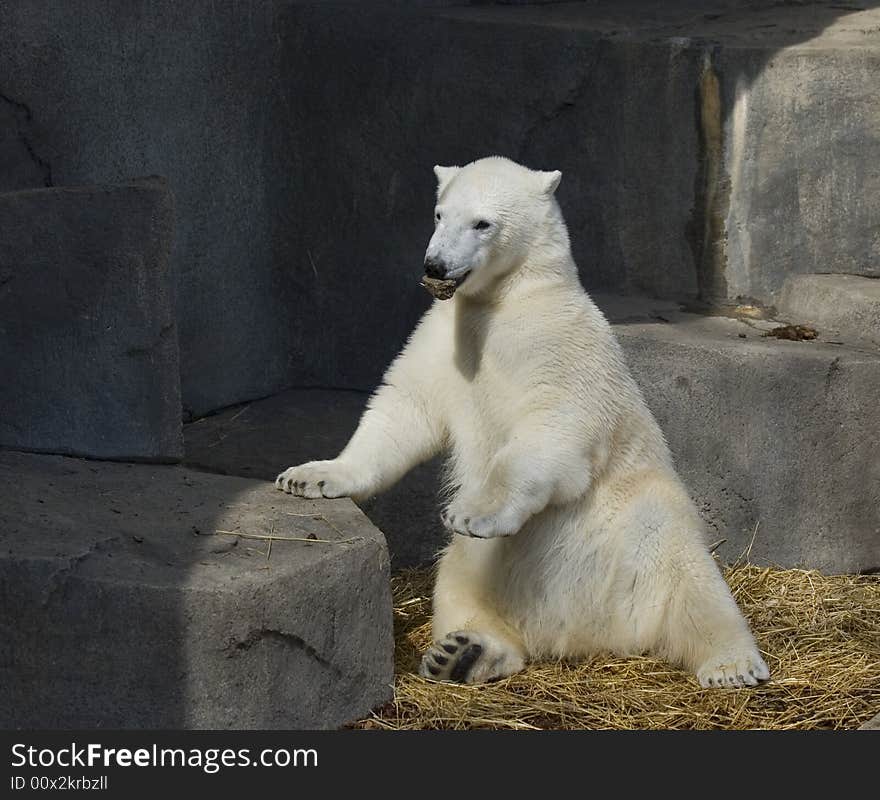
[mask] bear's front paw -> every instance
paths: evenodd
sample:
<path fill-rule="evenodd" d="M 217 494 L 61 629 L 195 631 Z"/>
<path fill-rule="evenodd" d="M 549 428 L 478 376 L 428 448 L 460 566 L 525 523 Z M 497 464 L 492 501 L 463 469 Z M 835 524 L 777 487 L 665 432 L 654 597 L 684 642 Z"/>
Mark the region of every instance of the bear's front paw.
<path fill-rule="evenodd" d="M 316 461 L 289 468 L 277 476 L 275 483 L 276 488 L 290 494 L 312 499 L 349 497 L 357 495 L 360 487 L 350 468 L 336 460 Z"/>
<path fill-rule="evenodd" d="M 515 535 L 523 523 L 510 508 L 493 508 L 484 506 L 478 502 L 463 500 L 454 502 L 441 513 L 441 520 L 448 531 L 458 534 L 476 538 L 491 538 Z"/>

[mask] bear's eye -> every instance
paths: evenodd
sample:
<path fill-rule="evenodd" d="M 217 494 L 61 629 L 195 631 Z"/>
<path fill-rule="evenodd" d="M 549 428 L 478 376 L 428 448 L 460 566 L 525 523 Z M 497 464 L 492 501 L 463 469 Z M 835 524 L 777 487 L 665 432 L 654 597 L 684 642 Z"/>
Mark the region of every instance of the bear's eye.
<path fill-rule="evenodd" d="M 435 211 L 435 220 L 439 222 L 441 219 L 441 214 L 438 210 L 436 213 Z"/>
<path fill-rule="evenodd" d="M 479 230 L 484 230 L 490 228 L 490 223 L 485 220 L 478 220 L 473 226 L 474 229 Z"/>

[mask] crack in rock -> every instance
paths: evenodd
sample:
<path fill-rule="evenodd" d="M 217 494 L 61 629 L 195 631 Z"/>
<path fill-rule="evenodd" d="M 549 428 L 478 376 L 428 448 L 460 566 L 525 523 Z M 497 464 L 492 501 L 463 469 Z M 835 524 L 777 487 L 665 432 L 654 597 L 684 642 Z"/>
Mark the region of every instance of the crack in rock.
<path fill-rule="evenodd" d="M 517 161 L 523 162 L 528 160 L 528 151 L 533 146 L 535 137 L 539 129 L 553 122 L 568 111 L 576 107 L 589 87 L 602 58 L 604 41 L 600 39 L 596 44 L 595 55 L 583 73 L 570 85 L 561 99 L 556 102 L 550 109 L 542 113 L 532 124 L 527 127 L 522 136 L 522 141 L 518 150 Z"/>
<path fill-rule="evenodd" d="M 169 334 L 173 331 L 175 327 L 174 323 L 170 323 L 163 326 L 156 337 L 155 341 L 146 346 L 134 346 L 129 348 L 125 351 L 125 355 L 129 357 L 137 357 L 150 356 L 162 345 Z"/>
<path fill-rule="evenodd" d="M 82 563 L 97 552 L 101 550 L 103 546 L 110 544 L 119 540 L 121 536 L 115 535 L 97 541 L 91 544 L 86 551 L 80 554 L 69 558 L 66 565 L 61 567 L 51 574 L 46 592 L 43 597 L 41 605 L 44 609 L 48 607 L 52 597 L 61 587 L 62 579 L 70 574 Z"/>
<path fill-rule="evenodd" d="M 16 100 L 0 91 L 0 100 L 12 107 L 16 122 L 18 137 L 32 161 L 42 174 L 44 187 L 53 187 L 52 168 L 50 162 L 38 155 L 29 137 L 27 127 L 33 123 L 33 114 L 29 106 L 22 102 Z"/>
<path fill-rule="evenodd" d="M 824 384 L 826 392 L 830 390 L 832 381 L 834 377 L 840 370 L 840 357 L 838 356 L 831 361 L 826 372 Z"/>
<path fill-rule="evenodd" d="M 325 668 L 329 669 L 336 675 L 341 675 L 341 671 L 330 661 L 319 653 L 315 648 L 299 636 L 268 628 L 252 629 L 242 640 L 230 642 L 230 648 L 229 657 L 234 657 L 241 652 L 249 650 L 261 642 L 273 642 L 292 649 L 301 651 Z"/>
<path fill-rule="evenodd" d="M 695 178 L 693 208 L 685 232 L 691 247 L 695 266 L 700 300 L 712 304 L 727 298 L 727 281 L 725 272 L 727 264 L 727 240 L 726 221 L 729 207 L 731 186 L 724 164 L 724 113 L 721 76 L 716 65 L 719 47 L 716 43 L 708 43 L 703 47 L 701 68 L 696 94 L 696 121 L 699 146 L 698 167 Z"/>

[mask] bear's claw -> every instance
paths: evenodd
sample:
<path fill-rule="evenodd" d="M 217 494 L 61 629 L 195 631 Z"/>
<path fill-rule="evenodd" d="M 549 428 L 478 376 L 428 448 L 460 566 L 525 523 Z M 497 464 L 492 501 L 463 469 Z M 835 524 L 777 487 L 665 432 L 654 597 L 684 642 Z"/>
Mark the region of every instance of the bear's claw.
<path fill-rule="evenodd" d="M 740 688 L 746 686 L 756 686 L 761 682 L 769 679 L 770 673 L 766 664 L 757 651 L 734 654 L 728 654 L 709 658 L 697 671 L 697 677 L 700 684 L 703 688 Z"/>

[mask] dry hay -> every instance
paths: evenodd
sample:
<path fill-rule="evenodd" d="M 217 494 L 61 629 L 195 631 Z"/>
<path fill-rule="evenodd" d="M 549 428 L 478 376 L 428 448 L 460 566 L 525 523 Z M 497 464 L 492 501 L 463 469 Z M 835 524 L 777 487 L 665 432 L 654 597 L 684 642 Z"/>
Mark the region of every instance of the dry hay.
<path fill-rule="evenodd" d="M 597 657 L 587 662 L 537 664 L 518 675 L 481 687 L 427 682 L 415 673 L 421 654 L 430 642 L 430 599 L 433 576 L 429 570 L 406 571 L 393 578 L 396 647 L 394 700 L 354 727 L 378 729 L 826 729 L 856 728 L 880 711 L 880 576 L 826 576 L 814 571 L 772 569 L 746 565 L 727 569 L 725 578 L 750 621 L 773 677 L 769 683 L 753 689 L 702 689 L 692 675 L 650 658 Z"/>

